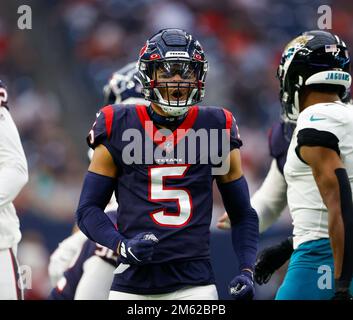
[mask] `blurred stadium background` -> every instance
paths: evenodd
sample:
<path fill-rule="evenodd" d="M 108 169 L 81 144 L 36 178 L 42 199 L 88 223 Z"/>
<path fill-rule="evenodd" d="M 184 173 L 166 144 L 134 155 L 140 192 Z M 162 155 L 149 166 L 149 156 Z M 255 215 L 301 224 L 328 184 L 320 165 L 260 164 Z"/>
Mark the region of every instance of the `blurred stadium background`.
<path fill-rule="evenodd" d="M 275 76 L 276 69 L 282 49 L 289 40 L 304 30 L 317 29 L 318 7 L 323 4 L 331 5 L 333 16 L 333 31 L 337 33 L 349 44 L 353 45 L 353 2 L 345 0 L 291 0 L 285 1 L 271 0 L 37 0 L 30 1 L 2 0 L 0 4 L 0 77 L 8 86 L 10 97 L 10 110 L 19 128 L 29 165 L 30 181 L 15 202 L 21 222 L 23 237 L 19 247 L 19 264 L 32 266 L 32 290 L 27 290 L 26 299 L 45 299 L 50 289 L 47 268 L 49 256 L 59 242 L 71 233 L 83 175 L 88 165 L 85 138 L 95 117 L 95 113 L 103 104 L 102 88 L 113 71 L 136 59 L 146 39 L 161 28 L 170 27 L 181 27 L 195 35 L 204 47 L 210 64 L 204 105 L 223 106 L 233 111 L 237 119 L 244 144 L 242 151 L 244 168 L 252 191 L 256 190 L 266 174 L 270 161 L 267 140 L 267 130 L 279 117 L 278 85 Z M 227 298 L 225 287 L 235 272 L 236 264 L 229 263 L 229 255 L 233 255 L 228 232 L 217 231 L 213 224 L 212 253 L 220 297 Z M 261 248 L 290 235 L 291 223 L 287 212 L 277 223 L 261 236 Z M 32 30 L 18 30 L 17 25 L 17 7 L 23 3 L 32 7 Z M 266 285 L 258 288 L 257 299 L 271 299 L 282 279 L 285 267 Z M 216 191 L 214 207 L 214 221 L 223 212 L 220 197 Z"/>

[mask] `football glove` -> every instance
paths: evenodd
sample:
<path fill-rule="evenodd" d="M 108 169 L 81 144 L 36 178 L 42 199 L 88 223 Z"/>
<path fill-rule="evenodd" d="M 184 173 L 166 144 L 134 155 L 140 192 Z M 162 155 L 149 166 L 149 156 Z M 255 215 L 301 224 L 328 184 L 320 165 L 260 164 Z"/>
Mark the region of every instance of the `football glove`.
<path fill-rule="evenodd" d="M 353 297 L 350 292 L 349 287 L 350 287 L 351 281 L 347 281 L 336 279 L 335 280 L 335 293 L 331 300 L 353 300 Z"/>
<path fill-rule="evenodd" d="M 352 301 L 353 299 L 353 297 L 348 290 L 346 291 L 339 291 L 335 292 L 335 295 L 330 299 L 333 300 L 348 300 Z"/>
<path fill-rule="evenodd" d="M 158 243 L 157 237 L 151 233 L 145 232 L 137 235 L 131 239 L 126 239 L 121 241 L 118 247 L 118 252 L 120 260 L 123 264 L 135 264 L 139 265 L 151 262 L 154 250 L 154 246 Z"/>
<path fill-rule="evenodd" d="M 59 280 L 60 280 L 64 273 L 69 267 L 73 260 L 81 250 L 83 245 L 87 238 L 81 231 L 77 231 L 69 237 L 64 240 L 59 244 L 58 248 L 54 251 L 50 257 L 50 261 L 48 267 L 48 271 L 51 283 L 54 288 Z"/>
<path fill-rule="evenodd" d="M 283 265 L 290 257 L 293 251 L 293 242 L 291 236 L 284 241 L 277 245 L 272 246 L 262 251 L 258 256 L 257 260 L 255 264 L 255 272 L 254 276 L 255 280 L 259 285 L 266 284 L 270 279 L 273 273 Z"/>
<path fill-rule="evenodd" d="M 255 292 L 254 284 L 253 280 L 253 276 L 251 272 L 246 270 L 244 270 L 230 282 L 229 287 L 229 292 L 233 299 L 238 300 L 252 300 L 254 296 Z"/>

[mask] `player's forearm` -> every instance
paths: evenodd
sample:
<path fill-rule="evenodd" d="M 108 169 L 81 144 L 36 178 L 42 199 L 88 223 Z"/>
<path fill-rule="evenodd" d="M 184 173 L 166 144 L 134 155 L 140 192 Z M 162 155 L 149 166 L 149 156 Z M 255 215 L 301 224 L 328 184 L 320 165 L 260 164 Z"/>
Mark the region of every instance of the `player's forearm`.
<path fill-rule="evenodd" d="M 258 215 L 259 221 L 259 229 L 260 233 L 264 232 L 266 230 L 278 219 L 280 211 L 276 211 L 269 207 L 267 198 L 264 193 L 264 190 L 258 190 L 251 198 L 251 202 L 252 206 L 256 211 Z"/>
<path fill-rule="evenodd" d="M 330 209 L 329 212 L 328 224 L 329 230 L 330 241 L 332 249 L 334 261 L 334 279 L 338 279 L 341 273 L 343 261 L 344 253 L 344 225 L 342 219 L 340 210 L 335 210 Z"/>
<path fill-rule="evenodd" d="M 232 225 L 232 240 L 233 246 L 235 251 L 238 256 L 240 265 L 240 270 L 248 269 L 253 270 L 256 258 L 258 238 L 259 237 L 258 224 L 258 218 L 256 213 L 254 209 L 250 209 L 245 211 L 243 217 L 234 223 Z"/>
<path fill-rule="evenodd" d="M 17 165 L 13 163 L 9 166 L 5 167 L 0 170 L 0 207 L 7 205 L 13 201 L 18 195 L 24 186 L 28 181 L 28 176 L 27 167 L 23 167 L 22 165 Z"/>
<path fill-rule="evenodd" d="M 336 233 L 339 238 L 335 240 L 340 243 L 343 242 L 343 247 L 339 246 L 339 247 L 343 252 L 338 252 L 339 256 L 343 256 L 342 268 L 340 274 L 335 272 L 336 286 L 336 290 L 344 290 L 349 288 L 353 274 L 353 209 L 352 192 L 350 182 L 346 170 L 342 168 L 335 169 L 335 173 L 339 186 L 340 208 L 340 215 L 337 219 L 337 227 L 333 227 L 339 229 Z"/>
<path fill-rule="evenodd" d="M 117 230 L 114 225 L 104 211 L 105 207 L 110 199 L 115 186 L 115 182 L 113 178 L 96 174 L 92 172 L 88 172 L 85 178 L 77 211 L 76 213 L 77 223 L 81 231 L 90 239 L 116 252 L 119 243 L 123 238 Z"/>
<path fill-rule="evenodd" d="M 351 257 L 353 250 L 353 240 L 352 236 L 353 224 L 352 218 L 350 218 L 353 214 L 352 195 L 348 178 L 345 169 L 339 168 L 335 170 L 319 171 L 313 171 L 314 176 L 321 194 L 323 200 L 328 210 L 328 221 L 329 233 L 334 260 L 334 276 L 336 280 L 342 277 L 350 279 L 353 274 L 353 262 Z M 349 276 L 344 275 L 348 272 Z"/>
<path fill-rule="evenodd" d="M 278 169 L 277 166 L 276 160 L 273 160 L 269 171 L 260 188 L 255 192 L 251 198 L 251 202 L 252 206 L 256 211 L 258 215 L 259 219 L 259 225 L 260 233 L 263 232 L 273 224 L 278 218 L 285 207 L 287 202 L 286 193 L 287 185 L 283 176 Z"/>
<path fill-rule="evenodd" d="M 343 262 L 344 250 L 344 227 L 341 214 L 338 184 L 333 184 L 331 189 L 321 187 L 320 189 L 323 196 L 323 200 L 328 210 L 328 227 L 330 239 L 334 260 L 334 278 L 336 279 L 340 277 Z"/>
<path fill-rule="evenodd" d="M 240 269 L 251 269 L 252 271 L 256 258 L 259 234 L 258 223 L 258 217 L 256 211 L 251 207 L 249 193 L 246 179 L 242 176 L 241 178 L 228 183 L 219 183 L 218 186 L 223 199 L 224 205 L 228 213 L 232 227 L 232 241 L 234 249 L 239 259 Z"/>

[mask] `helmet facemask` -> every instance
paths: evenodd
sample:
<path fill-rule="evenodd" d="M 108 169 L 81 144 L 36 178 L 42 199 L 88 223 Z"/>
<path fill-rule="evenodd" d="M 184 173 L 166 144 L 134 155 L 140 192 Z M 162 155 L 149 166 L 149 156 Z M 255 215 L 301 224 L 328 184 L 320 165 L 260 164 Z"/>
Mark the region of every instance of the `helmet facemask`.
<path fill-rule="evenodd" d="M 141 67 L 145 77 L 143 92 L 146 98 L 161 107 L 164 112 L 171 116 L 179 116 L 187 112 L 190 107 L 201 101 L 204 96 L 205 79 L 207 68 L 207 62 L 195 61 L 188 59 L 166 59 L 147 62 L 142 62 L 140 66 Z"/>
<path fill-rule="evenodd" d="M 281 62 L 277 68 L 277 72 L 276 77 L 279 81 L 280 85 L 279 99 L 281 103 L 281 116 L 282 120 L 286 123 L 295 123 L 297 118 L 296 116 L 296 112 L 294 104 L 294 95 L 289 93 L 290 87 L 288 87 L 288 81 L 285 81 L 287 70 L 285 69 L 283 56 Z"/>
<path fill-rule="evenodd" d="M 299 93 L 303 83 L 303 80 L 301 76 L 291 73 L 287 75 L 282 71 L 280 66 L 277 71 L 277 77 L 280 81 L 280 100 L 282 109 L 281 110 L 281 116 L 283 121 L 290 123 L 295 124 L 299 115 L 300 110 L 299 109 Z"/>

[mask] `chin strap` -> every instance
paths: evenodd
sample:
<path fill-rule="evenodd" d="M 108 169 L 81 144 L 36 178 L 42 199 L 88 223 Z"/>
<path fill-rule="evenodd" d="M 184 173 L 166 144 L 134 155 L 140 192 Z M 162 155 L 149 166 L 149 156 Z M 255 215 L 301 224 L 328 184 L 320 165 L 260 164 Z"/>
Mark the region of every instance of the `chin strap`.
<path fill-rule="evenodd" d="M 154 111 L 151 105 L 149 107 L 148 105 L 147 111 L 152 121 L 156 124 L 163 126 L 168 126 L 172 125 L 175 126 L 179 126 L 181 123 L 185 118 L 187 114 L 187 113 L 177 117 L 167 117 L 160 115 Z"/>

